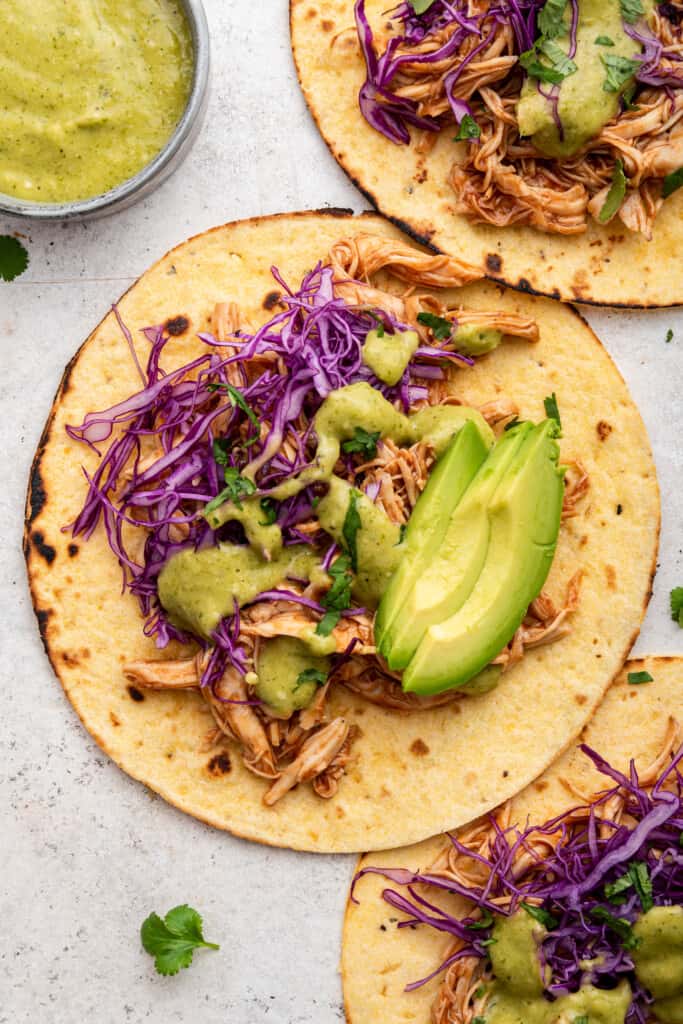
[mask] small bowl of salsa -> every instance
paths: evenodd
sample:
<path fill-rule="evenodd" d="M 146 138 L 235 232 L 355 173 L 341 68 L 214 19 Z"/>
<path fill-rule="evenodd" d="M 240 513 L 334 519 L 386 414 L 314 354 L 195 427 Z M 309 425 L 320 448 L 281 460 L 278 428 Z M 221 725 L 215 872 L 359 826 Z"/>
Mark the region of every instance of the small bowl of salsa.
<path fill-rule="evenodd" d="M 0 34 L 0 213 L 36 219 L 72 219 L 106 214 L 126 206 L 150 192 L 174 171 L 187 153 L 200 126 L 207 93 L 209 65 L 209 32 L 201 0 L 46 0 L 34 0 L 27 16 L 25 0 L 3 0 L 2 30 Z"/>

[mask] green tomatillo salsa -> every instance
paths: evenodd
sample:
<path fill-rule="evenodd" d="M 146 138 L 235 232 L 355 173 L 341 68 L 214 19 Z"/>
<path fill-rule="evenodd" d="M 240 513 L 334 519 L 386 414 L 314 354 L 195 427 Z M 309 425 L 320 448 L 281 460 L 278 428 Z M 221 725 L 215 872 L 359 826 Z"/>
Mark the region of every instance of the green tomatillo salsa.
<path fill-rule="evenodd" d="M 0 42 L 0 193 L 37 202 L 65 202 L 84 199 L 106 192 L 138 173 L 163 148 L 184 111 L 191 88 L 193 56 L 191 33 L 180 2 L 173 0 L 36 0 L 28 6 L 20 0 L 3 0 Z"/>

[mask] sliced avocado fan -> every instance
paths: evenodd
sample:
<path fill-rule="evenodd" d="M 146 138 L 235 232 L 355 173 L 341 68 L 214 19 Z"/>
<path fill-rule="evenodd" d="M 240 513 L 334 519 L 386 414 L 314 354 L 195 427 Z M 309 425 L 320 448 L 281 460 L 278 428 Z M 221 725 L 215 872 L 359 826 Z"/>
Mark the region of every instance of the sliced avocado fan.
<path fill-rule="evenodd" d="M 558 426 L 554 420 L 547 420 L 536 426 L 528 425 L 489 502 L 484 517 L 490 521 L 490 538 L 483 567 L 466 600 L 460 602 L 458 610 L 448 617 L 433 618 L 403 676 L 403 689 L 423 695 L 435 694 L 448 689 L 467 689 L 467 685 L 508 643 L 521 623 L 529 605 L 538 595 L 544 584 L 553 561 L 559 531 L 564 489 L 564 469 L 559 466 Z M 487 461 L 492 462 L 503 438 Z M 450 576 L 453 585 L 459 581 Z"/>
<path fill-rule="evenodd" d="M 460 431 L 448 454 L 434 472 L 434 486 L 429 482 L 415 507 L 406 532 L 407 551 L 399 570 L 392 579 L 380 605 L 375 627 L 376 644 L 392 671 L 405 669 L 430 626 L 453 616 L 468 598 L 482 572 L 490 542 L 491 522 L 488 512 L 490 503 L 521 447 L 534 429 L 532 423 L 524 422 L 505 433 L 487 457 L 472 432 Z"/>

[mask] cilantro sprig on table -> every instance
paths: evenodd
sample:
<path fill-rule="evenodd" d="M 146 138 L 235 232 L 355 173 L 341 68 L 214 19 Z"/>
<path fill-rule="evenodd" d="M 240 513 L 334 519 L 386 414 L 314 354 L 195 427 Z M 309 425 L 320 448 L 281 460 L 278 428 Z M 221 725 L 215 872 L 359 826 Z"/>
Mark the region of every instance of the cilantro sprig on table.
<path fill-rule="evenodd" d="M 16 237 L 5 235 L 0 235 L 0 280 L 10 282 L 19 276 L 27 269 L 29 262 L 29 255 L 22 243 Z"/>
<path fill-rule="evenodd" d="M 672 619 L 683 629 L 683 587 L 676 587 L 670 591 L 670 607 Z"/>
<path fill-rule="evenodd" d="M 204 941 L 202 919 L 196 910 L 185 904 L 173 908 L 162 918 L 154 912 L 149 915 L 142 924 L 140 932 L 143 947 L 154 959 L 157 972 L 163 975 L 176 975 L 180 969 L 190 967 L 195 949 L 202 948 L 218 950 L 220 945 Z"/>

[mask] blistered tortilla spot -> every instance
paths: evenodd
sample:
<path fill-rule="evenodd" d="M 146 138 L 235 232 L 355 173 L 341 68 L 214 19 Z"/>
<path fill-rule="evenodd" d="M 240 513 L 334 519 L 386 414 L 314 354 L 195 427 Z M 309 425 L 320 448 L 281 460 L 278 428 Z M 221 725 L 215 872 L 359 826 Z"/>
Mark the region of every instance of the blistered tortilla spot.
<path fill-rule="evenodd" d="M 534 289 L 532 285 L 527 278 L 522 277 L 518 281 L 516 286 L 520 291 L 532 294 L 534 293 Z"/>
<path fill-rule="evenodd" d="M 190 321 L 188 317 L 181 314 L 168 319 L 164 325 L 166 332 L 171 336 L 176 337 L 186 333 L 190 326 Z"/>
<path fill-rule="evenodd" d="M 465 783 L 470 786 L 474 786 L 477 780 L 477 776 L 476 772 L 470 771 L 465 774 L 464 779 Z"/>
<path fill-rule="evenodd" d="M 430 751 L 429 746 L 420 738 L 416 738 L 410 746 L 410 750 L 415 756 L 420 757 L 426 756 Z"/>
<path fill-rule="evenodd" d="M 428 172 L 427 168 L 423 166 L 418 170 L 414 176 L 414 180 L 419 184 L 423 183 L 427 180 L 428 176 Z"/>
<path fill-rule="evenodd" d="M 579 541 L 579 545 L 584 548 L 587 544 L 589 539 L 588 537 L 589 536 L 584 534 Z"/>
<path fill-rule="evenodd" d="M 131 699 L 136 702 L 143 702 L 145 698 L 144 694 L 138 689 L 134 686 L 130 685 L 127 687 L 127 691 Z"/>
<path fill-rule="evenodd" d="M 384 785 L 382 785 L 380 792 L 380 796 L 387 798 L 392 796 L 391 791 Z"/>
<path fill-rule="evenodd" d="M 68 651 L 61 651 L 61 658 L 64 663 L 65 664 L 71 667 L 75 667 L 79 664 L 79 660 L 76 655 L 72 654 Z"/>
<path fill-rule="evenodd" d="M 489 253 L 486 257 L 486 268 L 489 272 L 496 273 L 502 272 L 503 260 L 501 256 L 495 253 Z"/>
<path fill-rule="evenodd" d="M 112 725 L 116 728 L 121 727 L 121 722 L 114 712 L 110 710 L 109 713 L 109 718 Z"/>
<path fill-rule="evenodd" d="M 340 819 L 345 817 L 346 815 L 344 810 L 342 806 L 337 805 L 335 808 L 336 817 Z"/>
<path fill-rule="evenodd" d="M 595 427 L 600 441 L 604 441 L 607 439 L 614 429 L 611 424 L 604 420 L 600 420 Z"/>
<path fill-rule="evenodd" d="M 31 536 L 32 541 L 36 549 L 49 565 L 53 562 L 56 556 L 56 549 L 51 545 L 46 543 L 44 535 L 40 530 L 34 530 Z"/>
<path fill-rule="evenodd" d="M 231 771 L 232 767 L 231 761 L 228 753 L 224 751 L 213 756 L 206 765 L 209 775 L 215 778 L 221 777 Z"/>
<path fill-rule="evenodd" d="M 541 780 L 534 783 L 534 789 L 539 792 L 543 792 L 544 790 L 548 788 L 549 783 L 545 780 Z"/>
<path fill-rule="evenodd" d="M 616 581 L 617 577 L 615 568 L 609 564 L 605 564 L 605 571 L 607 582 L 608 587 L 612 590 L 616 590 Z"/>
<path fill-rule="evenodd" d="M 316 17 L 318 13 L 315 8 L 309 8 L 307 12 L 306 16 L 308 19 L 312 19 Z"/>
<path fill-rule="evenodd" d="M 585 705 L 588 699 L 584 694 L 575 694 L 574 697 L 575 703 L 580 706 Z M 595 657 L 602 657 L 599 654 Z"/>
<path fill-rule="evenodd" d="M 621 516 L 623 512 L 623 507 L 621 503 L 618 503 L 616 507 L 616 514 L 617 516 Z"/>
<path fill-rule="evenodd" d="M 268 311 L 270 311 L 281 302 L 281 293 L 275 289 L 266 294 L 262 303 L 262 308 Z"/>
<path fill-rule="evenodd" d="M 48 496 L 44 486 L 42 476 L 40 470 L 40 454 L 35 462 L 31 473 L 29 502 L 30 508 L 29 523 L 33 523 L 40 513 L 47 502 Z"/>
<path fill-rule="evenodd" d="M 330 32 L 334 27 L 334 22 L 327 19 L 321 20 L 321 28 L 326 32 Z"/>

